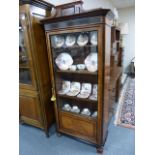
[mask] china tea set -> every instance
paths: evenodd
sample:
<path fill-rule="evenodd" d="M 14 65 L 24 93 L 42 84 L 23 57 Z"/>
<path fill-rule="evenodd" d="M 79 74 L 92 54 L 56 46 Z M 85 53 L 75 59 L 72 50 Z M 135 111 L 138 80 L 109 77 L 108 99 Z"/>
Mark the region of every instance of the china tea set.
<path fill-rule="evenodd" d="M 65 52 L 62 52 L 64 53 L 59 54 L 55 60 L 56 65 L 57 65 L 60 70 L 68 70 L 68 69 L 72 71 L 76 71 L 76 69 L 81 70 L 81 71 L 85 69 L 85 68 L 90 72 L 96 72 L 98 69 L 98 55 L 97 53 L 93 53 L 93 52 L 88 55 L 84 61 L 84 64 L 81 64 L 73 65 L 73 60 L 70 54 L 69 54 Z"/>
<path fill-rule="evenodd" d="M 96 111 L 91 114 L 90 110 L 87 108 L 83 108 L 81 111 L 79 107 L 75 105 L 72 107 L 67 103 L 65 104 L 64 105 L 62 108 L 64 111 L 68 111 L 79 114 L 80 112 L 80 114 L 93 117 L 97 117 L 97 111 Z"/>
<path fill-rule="evenodd" d="M 89 98 L 91 100 L 97 101 L 97 96 L 98 86 L 97 84 L 93 84 L 93 85 L 89 83 L 84 83 L 80 84 L 80 82 L 72 82 L 65 80 L 63 80 L 62 83 L 62 89 L 58 91 L 58 94 L 63 95 L 74 96 L 72 97 L 77 96 L 79 98 L 85 98 L 83 99 Z"/>

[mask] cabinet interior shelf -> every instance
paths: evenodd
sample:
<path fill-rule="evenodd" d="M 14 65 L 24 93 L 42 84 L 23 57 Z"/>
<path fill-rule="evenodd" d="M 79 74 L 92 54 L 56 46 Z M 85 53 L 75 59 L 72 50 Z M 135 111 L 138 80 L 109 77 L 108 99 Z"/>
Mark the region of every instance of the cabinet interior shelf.
<path fill-rule="evenodd" d="M 81 71 L 79 70 L 74 71 L 68 70 L 62 71 L 64 70 L 58 70 L 55 72 L 59 73 L 70 74 L 78 74 L 91 75 L 96 75 L 97 77 L 98 73 L 99 72 L 90 72 L 86 70 Z"/>
<path fill-rule="evenodd" d="M 97 104 L 98 101 L 91 100 L 87 98 L 88 99 L 79 98 L 75 96 L 75 97 L 64 95 L 57 94 L 58 97 L 62 99 L 67 99 L 76 101 L 75 100 L 77 101 L 86 102 Z"/>
<path fill-rule="evenodd" d="M 79 113 L 77 113 L 79 114 L 75 113 L 69 111 L 59 110 L 59 112 L 60 112 L 67 115 L 76 116 L 74 117 L 81 119 L 79 118 L 88 120 L 93 121 L 97 121 L 97 117 L 93 117 L 84 115 Z"/>
<path fill-rule="evenodd" d="M 70 47 L 65 46 L 61 47 L 53 47 L 54 50 L 59 50 L 66 49 L 70 49 L 83 48 L 89 48 L 93 47 L 93 48 L 98 46 L 96 45 L 86 45 L 84 46 L 74 45 Z"/>
<path fill-rule="evenodd" d="M 29 68 L 28 64 L 19 64 L 19 68 L 23 69 L 21 68 L 25 69 L 23 68 L 28 69 L 29 69 Z"/>

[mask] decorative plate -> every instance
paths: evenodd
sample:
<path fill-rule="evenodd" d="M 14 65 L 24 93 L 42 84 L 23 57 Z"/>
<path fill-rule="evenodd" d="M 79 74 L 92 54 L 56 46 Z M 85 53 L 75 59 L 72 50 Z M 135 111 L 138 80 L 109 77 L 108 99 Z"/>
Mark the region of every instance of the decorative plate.
<path fill-rule="evenodd" d="M 69 96 L 77 96 L 79 94 L 81 85 L 79 82 L 72 82 L 71 84 L 71 88 L 69 92 L 66 94 Z"/>
<path fill-rule="evenodd" d="M 71 82 L 69 81 L 62 81 L 62 90 L 58 91 L 58 94 L 62 94 L 63 95 L 69 92 L 71 84 Z"/>
<path fill-rule="evenodd" d="M 55 62 L 60 70 L 65 70 L 69 69 L 69 67 L 73 64 L 73 60 L 71 56 L 67 53 L 63 53 L 59 54 L 55 60 Z"/>
<path fill-rule="evenodd" d="M 88 98 L 91 92 L 92 87 L 91 89 L 92 85 L 89 83 L 83 83 L 82 86 L 82 88 L 79 95 L 76 97 L 81 98 Z"/>
<path fill-rule="evenodd" d="M 67 35 L 65 44 L 66 44 L 67 47 L 71 47 L 75 44 L 76 40 L 76 37 L 73 35 Z"/>
<path fill-rule="evenodd" d="M 93 32 L 91 32 L 90 35 L 90 41 L 92 45 L 97 45 L 98 43 L 97 36 L 97 32 L 95 31 Z"/>
<path fill-rule="evenodd" d="M 86 58 L 84 62 L 85 62 L 86 67 L 89 72 L 96 72 L 98 69 L 98 54 L 96 53 L 90 53 Z"/>
<path fill-rule="evenodd" d="M 81 34 L 78 36 L 77 43 L 79 46 L 85 46 L 88 42 L 89 39 L 87 34 Z"/>
<path fill-rule="evenodd" d="M 63 46 L 65 42 L 65 38 L 63 36 L 57 35 L 55 36 L 53 36 L 52 41 L 53 45 L 55 48 L 59 48 Z"/>

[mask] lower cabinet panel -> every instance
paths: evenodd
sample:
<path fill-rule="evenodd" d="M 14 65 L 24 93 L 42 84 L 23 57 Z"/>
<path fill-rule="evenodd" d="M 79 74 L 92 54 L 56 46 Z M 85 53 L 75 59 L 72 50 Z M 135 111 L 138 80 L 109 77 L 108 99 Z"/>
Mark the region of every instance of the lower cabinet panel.
<path fill-rule="evenodd" d="M 60 125 L 60 131 L 73 136 L 89 141 L 93 143 L 96 143 L 96 126 L 97 124 L 95 119 L 88 119 L 88 118 L 76 115 L 76 117 L 74 114 L 61 111 L 59 113 L 60 123 L 59 121 Z"/>
<path fill-rule="evenodd" d="M 30 121 L 32 122 L 27 122 L 30 124 L 37 121 L 38 123 L 43 124 L 41 123 L 42 121 L 41 117 L 40 104 L 39 97 L 37 96 L 20 96 L 19 98 L 19 102 L 20 118 L 24 120 L 23 121 L 31 120 Z M 23 119 L 26 118 L 28 119 Z"/>

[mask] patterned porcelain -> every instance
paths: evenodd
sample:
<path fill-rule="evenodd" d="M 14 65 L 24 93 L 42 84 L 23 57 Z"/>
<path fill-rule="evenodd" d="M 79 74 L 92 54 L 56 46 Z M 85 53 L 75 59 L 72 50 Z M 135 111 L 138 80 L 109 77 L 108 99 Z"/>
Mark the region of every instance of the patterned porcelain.
<path fill-rule="evenodd" d="M 60 70 L 68 70 L 71 65 L 73 64 L 73 60 L 71 56 L 67 53 L 62 53 L 60 54 L 59 54 L 55 60 L 55 62 Z"/>
<path fill-rule="evenodd" d="M 92 95 L 88 98 L 91 100 L 95 100 L 96 101 L 97 100 L 98 92 L 98 85 L 96 84 L 94 84 L 93 87 Z"/>
<path fill-rule="evenodd" d="M 63 108 L 62 109 L 66 111 L 71 111 L 71 106 L 68 104 L 64 104 Z"/>
<path fill-rule="evenodd" d="M 63 95 L 69 92 L 71 86 L 71 82 L 69 81 L 62 81 L 62 90 L 58 91 L 58 95 L 59 94 Z"/>
<path fill-rule="evenodd" d="M 56 48 L 59 48 L 63 46 L 65 42 L 65 38 L 63 36 L 57 35 L 55 36 L 53 36 L 52 39 L 53 46 Z"/>
<path fill-rule="evenodd" d="M 77 67 L 79 70 L 84 70 L 86 66 L 84 65 L 86 64 L 78 64 Z"/>
<path fill-rule="evenodd" d="M 97 37 L 97 32 L 95 31 L 93 32 L 91 32 L 90 35 L 90 41 L 92 45 L 97 45 L 98 44 Z"/>
<path fill-rule="evenodd" d="M 88 43 L 89 39 L 87 34 L 81 34 L 78 36 L 77 43 L 79 46 L 84 46 Z"/>
<path fill-rule="evenodd" d="M 90 83 L 83 83 L 82 86 L 80 93 L 77 97 L 80 98 L 88 98 L 91 92 L 92 86 Z"/>
<path fill-rule="evenodd" d="M 86 58 L 84 62 L 85 62 L 86 67 L 89 72 L 96 72 L 98 69 L 98 54 L 96 53 L 90 53 Z"/>
<path fill-rule="evenodd" d="M 76 37 L 73 35 L 67 35 L 65 44 L 66 44 L 67 47 L 71 47 L 75 44 L 76 40 Z"/>
<path fill-rule="evenodd" d="M 72 82 L 71 84 L 71 88 L 69 92 L 66 94 L 69 96 L 77 96 L 79 94 L 81 85 L 79 82 Z"/>
<path fill-rule="evenodd" d="M 71 112 L 78 113 L 80 113 L 80 110 L 78 106 L 73 106 L 71 110 Z"/>
<path fill-rule="evenodd" d="M 90 116 L 91 114 L 90 110 L 88 108 L 84 108 L 81 113 L 81 114 L 85 115 Z"/>

